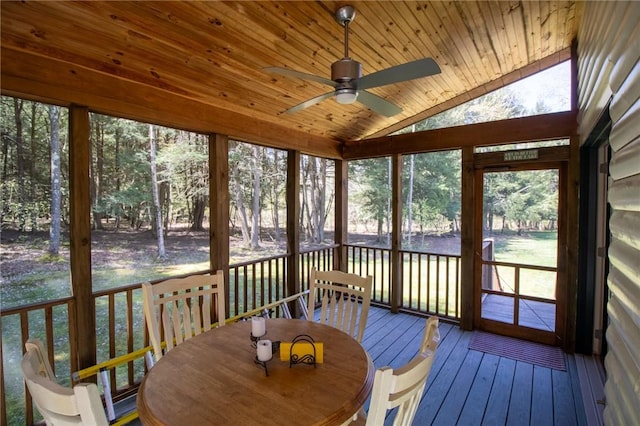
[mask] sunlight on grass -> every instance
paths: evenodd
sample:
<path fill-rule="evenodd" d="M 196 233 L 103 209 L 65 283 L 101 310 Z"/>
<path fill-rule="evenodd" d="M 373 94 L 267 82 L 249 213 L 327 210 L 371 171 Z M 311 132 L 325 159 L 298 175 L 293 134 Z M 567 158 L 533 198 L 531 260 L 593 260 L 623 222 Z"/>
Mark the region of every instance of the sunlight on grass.
<path fill-rule="evenodd" d="M 495 257 L 497 261 L 509 262 L 532 265 L 541 266 L 555 267 L 557 262 L 557 231 L 540 231 L 528 233 L 526 236 L 519 236 L 515 235 L 495 239 Z"/>
<path fill-rule="evenodd" d="M 137 268 L 123 268 L 94 270 L 92 274 L 93 284 L 94 291 L 110 289 L 129 284 L 150 281 L 207 270 L 209 269 L 209 261 L 204 262 L 174 265 L 164 265 L 160 264 Z"/>
<path fill-rule="evenodd" d="M 527 233 L 521 236 L 505 234 L 495 234 L 494 245 L 495 260 L 501 262 L 557 268 L 557 231 L 538 231 Z M 556 295 L 557 273 L 553 271 L 545 271 L 521 267 L 519 279 L 520 294 L 551 299 L 555 300 Z M 496 266 L 496 272 L 503 292 L 511 293 L 515 292 L 516 268 L 507 266 Z"/>

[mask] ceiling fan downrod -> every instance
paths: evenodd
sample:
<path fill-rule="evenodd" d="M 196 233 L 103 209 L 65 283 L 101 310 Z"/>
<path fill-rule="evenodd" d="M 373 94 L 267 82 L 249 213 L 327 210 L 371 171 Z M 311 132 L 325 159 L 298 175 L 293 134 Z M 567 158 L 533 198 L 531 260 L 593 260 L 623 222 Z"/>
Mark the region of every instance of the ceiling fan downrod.
<path fill-rule="evenodd" d="M 357 87 L 354 81 L 362 76 L 361 65 L 358 61 L 352 60 L 349 56 L 349 24 L 355 17 L 355 9 L 351 6 L 344 6 L 339 8 L 336 12 L 335 18 L 340 25 L 344 26 L 345 31 L 344 40 L 344 58 L 333 63 L 331 68 L 332 72 L 332 80 L 339 84 L 336 87 L 336 95 L 344 95 L 336 97 L 339 103 L 352 103 L 356 100 L 357 94 Z"/>
<path fill-rule="evenodd" d="M 336 12 L 336 19 L 338 23 L 344 27 L 344 59 L 349 59 L 349 23 L 353 21 L 356 13 L 354 8 L 351 6 L 344 6 L 339 8 Z"/>

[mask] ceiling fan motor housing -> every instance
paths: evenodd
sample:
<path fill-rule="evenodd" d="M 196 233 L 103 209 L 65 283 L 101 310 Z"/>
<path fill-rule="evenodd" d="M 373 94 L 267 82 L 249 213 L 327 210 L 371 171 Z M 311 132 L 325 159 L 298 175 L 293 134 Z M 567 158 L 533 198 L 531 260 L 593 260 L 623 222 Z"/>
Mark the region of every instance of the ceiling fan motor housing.
<path fill-rule="evenodd" d="M 332 64 L 331 69 L 332 69 L 331 76 L 332 80 L 338 83 L 352 81 L 357 79 L 361 77 L 362 73 L 361 64 L 357 61 L 347 58 L 336 61 Z"/>

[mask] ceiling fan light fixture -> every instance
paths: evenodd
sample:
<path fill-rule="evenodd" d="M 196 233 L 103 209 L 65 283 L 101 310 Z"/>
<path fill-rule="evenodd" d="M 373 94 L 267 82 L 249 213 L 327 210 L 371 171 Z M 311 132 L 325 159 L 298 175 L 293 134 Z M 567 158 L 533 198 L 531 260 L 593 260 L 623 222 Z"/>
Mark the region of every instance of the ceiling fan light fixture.
<path fill-rule="evenodd" d="M 358 94 L 356 90 L 352 89 L 338 89 L 335 96 L 337 102 L 340 104 L 351 104 L 355 102 Z"/>

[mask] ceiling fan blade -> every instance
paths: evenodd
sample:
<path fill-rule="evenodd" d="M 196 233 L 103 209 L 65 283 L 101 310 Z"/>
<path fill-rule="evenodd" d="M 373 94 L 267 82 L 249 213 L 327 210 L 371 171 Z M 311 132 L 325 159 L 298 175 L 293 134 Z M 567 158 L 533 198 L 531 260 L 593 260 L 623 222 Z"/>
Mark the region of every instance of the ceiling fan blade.
<path fill-rule="evenodd" d="M 287 113 L 291 113 L 296 112 L 302 110 L 319 103 L 324 100 L 334 96 L 334 92 L 332 91 L 318 96 L 305 101 L 288 109 L 283 112 Z"/>
<path fill-rule="evenodd" d="M 390 117 L 399 114 L 402 110 L 402 109 L 382 98 L 376 95 L 369 92 L 363 90 L 359 90 L 357 100 L 375 112 L 385 116 Z"/>
<path fill-rule="evenodd" d="M 269 72 L 309 80 L 328 85 L 333 87 L 337 86 L 335 82 L 329 79 L 322 77 L 297 71 L 286 68 L 278 67 L 266 67 L 262 70 Z"/>
<path fill-rule="evenodd" d="M 357 82 L 357 89 L 367 89 L 386 85 L 415 79 L 430 76 L 441 72 L 440 68 L 432 58 L 426 58 L 384 69 L 362 77 Z"/>

